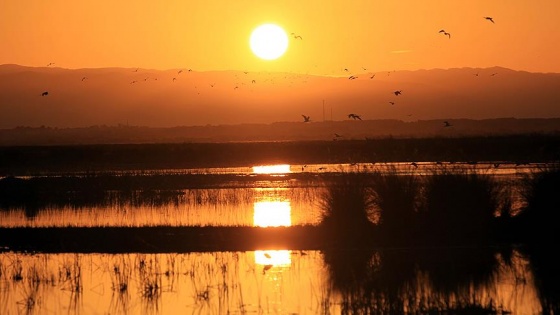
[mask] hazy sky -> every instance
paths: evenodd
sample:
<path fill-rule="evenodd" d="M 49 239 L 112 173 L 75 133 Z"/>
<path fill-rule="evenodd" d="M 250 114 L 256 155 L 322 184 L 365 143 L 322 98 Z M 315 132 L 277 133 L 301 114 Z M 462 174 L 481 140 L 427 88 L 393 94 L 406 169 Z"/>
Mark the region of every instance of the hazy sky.
<path fill-rule="evenodd" d="M 286 0 L 280 1 L 219 0 L 196 1 L 98 0 L 94 1 L 40 0 L 3 0 L 0 9 L 0 64 L 12 63 L 29 66 L 45 66 L 50 63 L 65 68 L 136 67 L 161 70 L 187 68 L 200 71 L 213 70 L 280 71 L 334 75 L 344 74 L 344 67 L 358 73 L 365 68 L 367 72 L 442 68 L 499 66 L 535 72 L 560 72 L 560 0 L 477 0 L 461 1 L 415 0 L 373 1 Z M 249 36 L 254 27 L 266 22 L 273 22 L 283 27 L 288 34 L 293 32 L 302 36 L 302 40 L 291 38 L 287 53 L 276 61 L 263 61 L 254 56 L 249 47 Z M 439 32 L 442 28 L 450 34 L 450 38 Z M 485 20 L 485 16 L 493 17 L 495 23 Z"/>

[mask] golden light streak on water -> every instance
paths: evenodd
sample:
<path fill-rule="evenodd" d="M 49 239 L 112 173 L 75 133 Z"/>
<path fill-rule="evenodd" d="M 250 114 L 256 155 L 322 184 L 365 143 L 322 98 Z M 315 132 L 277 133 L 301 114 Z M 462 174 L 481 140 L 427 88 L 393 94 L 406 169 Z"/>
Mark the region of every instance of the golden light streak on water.
<path fill-rule="evenodd" d="M 256 250 L 255 253 L 255 263 L 259 265 L 263 265 L 284 266 L 289 266 L 291 263 L 291 250 Z"/>
<path fill-rule="evenodd" d="M 257 166 L 253 166 L 253 173 L 258 174 L 286 174 L 291 172 L 290 167 L 290 165 L 286 164 L 280 164 L 278 165 L 269 165 Z"/>
<path fill-rule="evenodd" d="M 253 225 L 259 227 L 268 227 L 291 226 L 291 206 L 289 201 L 260 201 L 254 203 L 254 208 Z"/>

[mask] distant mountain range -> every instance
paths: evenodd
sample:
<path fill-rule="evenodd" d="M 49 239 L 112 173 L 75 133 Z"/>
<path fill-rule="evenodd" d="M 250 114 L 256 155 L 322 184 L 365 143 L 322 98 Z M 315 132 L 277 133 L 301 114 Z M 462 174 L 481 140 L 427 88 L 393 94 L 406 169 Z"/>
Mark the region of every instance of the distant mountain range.
<path fill-rule="evenodd" d="M 156 70 L 123 68 L 69 69 L 50 67 L 28 67 L 16 65 L 0 65 L 0 130 L 21 127 L 81 128 L 93 126 L 135 126 L 165 128 L 185 126 L 303 123 L 303 114 L 310 117 L 309 125 L 321 122 L 359 122 L 349 117 L 349 113 L 359 115 L 362 121 L 379 120 L 392 120 L 406 122 L 429 120 L 437 120 L 517 118 L 560 118 L 560 73 L 532 73 L 497 67 L 480 69 L 474 68 L 420 70 L 367 73 L 350 73 L 344 77 L 328 77 L 298 74 L 230 71 L 218 71 L 200 72 L 189 69 Z"/>

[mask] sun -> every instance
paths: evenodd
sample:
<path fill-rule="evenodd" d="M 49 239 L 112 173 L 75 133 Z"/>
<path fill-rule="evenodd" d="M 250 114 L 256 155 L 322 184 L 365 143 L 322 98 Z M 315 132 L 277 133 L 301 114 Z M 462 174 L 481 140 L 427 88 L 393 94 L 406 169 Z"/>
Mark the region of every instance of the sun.
<path fill-rule="evenodd" d="M 286 51 L 288 47 L 288 37 L 285 31 L 279 25 L 267 23 L 269 24 L 263 24 L 254 29 L 250 37 L 250 47 L 253 53 L 258 57 L 265 60 L 275 60 L 282 56 Z"/>

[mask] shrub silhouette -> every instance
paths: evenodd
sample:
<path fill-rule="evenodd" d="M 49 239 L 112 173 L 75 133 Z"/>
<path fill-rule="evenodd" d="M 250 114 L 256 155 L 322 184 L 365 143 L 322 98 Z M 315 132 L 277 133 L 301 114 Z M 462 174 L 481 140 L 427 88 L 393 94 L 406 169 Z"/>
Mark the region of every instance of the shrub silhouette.
<path fill-rule="evenodd" d="M 422 225 L 421 229 L 431 242 L 441 243 L 456 242 L 465 243 L 487 241 L 492 234 L 492 227 L 501 201 L 502 187 L 488 175 L 476 173 L 473 171 L 455 172 L 444 171 L 427 177 L 424 188 L 423 203 L 420 221 Z"/>
<path fill-rule="evenodd" d="M 321 204 L 322 212 L 320 225 L 329 231 L 329 233 L 335 240 L 351 240 L 353 241 L 364 240 L 365 234 L 370 231 L 373 226 L 374 213 L 373 208 L 373 203 L 369 187 L 370 175 L 363 173 L 341 173 L 341 174 L 325 179 L 325 191 L 321 199 Z"/>

